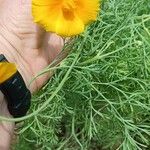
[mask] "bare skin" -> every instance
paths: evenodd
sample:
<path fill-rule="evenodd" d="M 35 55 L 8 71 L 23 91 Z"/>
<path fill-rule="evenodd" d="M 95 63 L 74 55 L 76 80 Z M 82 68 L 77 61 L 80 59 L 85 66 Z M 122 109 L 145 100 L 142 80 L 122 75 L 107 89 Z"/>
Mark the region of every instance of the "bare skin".
<path fill-rule="evenodd" d="M 40 71 L 50 64 L 55 58 L 61 50 L 64 44 L 62 38 L 54 34 L 47 33 L 42 29 L 33 23 L 33 19 L 31 13 L 31 0 L 0 0 L 0 54 L 4 54 L 9 61 L 15 63 L 25 82 L 28 85 L 32 77 L 33 77 Z M 14 124 L 2 121 L 4 122 L 0 122 L 0 150 L 8 150 L 10 145 L 11 139 L 13 134 Z M 49 73 L 35 80 L 29 88 L 31 92 L 35 92 L 50 78 L 51 74 Z M 8 111 L 6 101 L 2 93 L 0 91 L 0 116 L 11 117 Z"/>

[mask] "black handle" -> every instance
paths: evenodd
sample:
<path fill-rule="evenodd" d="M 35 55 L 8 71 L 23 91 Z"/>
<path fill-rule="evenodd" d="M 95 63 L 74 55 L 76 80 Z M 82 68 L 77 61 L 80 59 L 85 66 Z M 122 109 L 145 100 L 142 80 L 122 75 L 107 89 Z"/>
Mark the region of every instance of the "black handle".
<path fill-rule="evenodd" d="M 29 90 L 28 90 L 22 77 L 20 73 L 17 71 L 14 75 L 4 82 L 0 84 L 0 89 L 5 96 L 8 104 L 8 109 L 11 115 L 16 118 L 19 117 L 25 116 L 30 107 L 31 103 L 31 94 Z M 0 62 L 3 62 L 8 60 L 3 56 L 5 55 L 0 55 Z"/>

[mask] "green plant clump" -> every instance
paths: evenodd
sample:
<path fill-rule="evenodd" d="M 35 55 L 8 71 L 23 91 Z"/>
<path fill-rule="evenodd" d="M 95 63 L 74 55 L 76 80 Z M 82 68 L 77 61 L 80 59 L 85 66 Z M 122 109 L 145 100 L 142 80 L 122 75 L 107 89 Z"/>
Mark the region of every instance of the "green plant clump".
<path fill-rule="evenodd" d="M 56 70 L 54 75 L 38 94 L 34 96 L 32 106 L 30 113 L 34 112 L 34 115 L 25 121 L 24 127 L 19 132 L 19 141 L 14 149 L 19 150 L 117 150 L 150 150 L 150 2 L 147 0 L 104 0 L 101 4 L 101 12 L 96 22 L 86 29 L 85 33 L 73 40 L 73 47 L 71 44 L 66 47 L 72 50 L 67 58 L 59 66 L 47 68 L 47 71 Z"/>

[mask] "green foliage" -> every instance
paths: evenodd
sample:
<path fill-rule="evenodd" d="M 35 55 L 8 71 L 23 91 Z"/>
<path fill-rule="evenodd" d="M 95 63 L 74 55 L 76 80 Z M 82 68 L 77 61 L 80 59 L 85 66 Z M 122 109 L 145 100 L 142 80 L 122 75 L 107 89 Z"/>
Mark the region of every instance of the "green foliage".
<path fill-rule="evenodd" d="M 99 150 L 101 149 L 112 150 L 116 149 L 121 150 L 143 150 L 150 149 L 150 63 L 150 3 L 146 0 L 105 0 L 102 4 L 102 10 L 97 21 L 87 28 L 86 32 L 74 40 L 72 51 L 68 57 L 61 64 L 52 78 L 33 99 L 32 113 L 40 109 L 41 111 L 35 114 L 34 116 L 27 120 L 23 128 L 19 131 L 20 135 L 20 139 L 15 149 L 30 150 L 36 149 L 43 150 Z M 48 70 L 56 69 L 48 67 Z"/>

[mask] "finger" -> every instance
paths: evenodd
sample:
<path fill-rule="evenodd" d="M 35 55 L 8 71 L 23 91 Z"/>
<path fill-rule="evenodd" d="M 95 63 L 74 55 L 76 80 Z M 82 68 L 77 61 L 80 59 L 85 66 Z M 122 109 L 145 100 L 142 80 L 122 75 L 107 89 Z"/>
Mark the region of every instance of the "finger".
<path fill-rule="evenodd" d="M 25 20 L 21 22 L 23 23 L 20 23 L 20 28 L 19 33 L 23 42 L 24 47 L 34 49 L 39 49 L 41 47 L 43 40 L 43 38 L 45 34 L 45 30 L 33 22 L 32 11 L 32 0 L 16 0 L 18 4 L 17 4 L 22 11 L 22 15 L 21 16 L 22 20 Z"/>
<path fill-rule="evenodd" d="M 4 0 L 0 0 L 0 7 L 1 5 Z"/>
<path fill-rule="evenodd" d="M 64 41 L 63 38 L 53 33 L 47 33 L 45 36 L 45 38 L 43 44 L 43 48 L 47 53 L 49 57 L 49 62 L 51 63 L 58 55 L 62 50 L 64 45 Z"/>
<path fill-rule="evenodd" d="M 0 25 L 5 29 L 12 33 L 21 40 L 23 46 L 29 48 L 33 49 L 37 49 L 40 47 L 43 40 L 42 36 L 44 35 L 45 31 L 40 27 L 36 25 L 33 21 L 32 13 L 31 8 L 31 0 L 6 0 L 1 8 L 0 13 Z"/>

